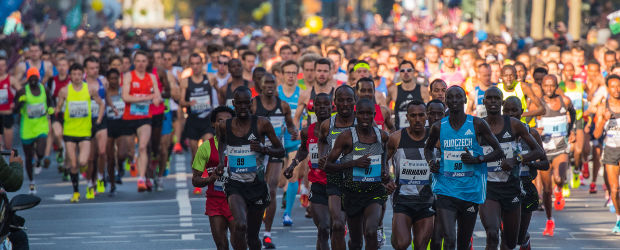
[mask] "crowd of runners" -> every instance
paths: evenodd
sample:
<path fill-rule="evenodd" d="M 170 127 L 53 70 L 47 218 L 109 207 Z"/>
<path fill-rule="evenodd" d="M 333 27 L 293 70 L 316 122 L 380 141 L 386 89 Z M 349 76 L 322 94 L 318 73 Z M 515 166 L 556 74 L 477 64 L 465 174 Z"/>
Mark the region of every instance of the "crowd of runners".
<path fill-rule="evenodd" d="M 620 49 L 617 39 L 598 45 L 558 42 L 550 39 L 524 43 L 492 37 L 485 41 L 474 41 L 452 37 L 419 37 L 415 42 L 402 35 L 350 34 L 336 30 L 323 36 L 305 37 L 283 31 L 260 29 L 247 31 L 196 32 L 188 41 L 173 33 L 143 31 L 123 34 L 112 39 L 90 36 L 53 43 L 27 43 L 22 54 L 6 53 L 0 60 L 0 109 L 4 150 L 13 148 L 17 139 L 23 147 L 30 193 L 37 194 L 36 176 L 56 160 L 60 179 L 72 183 L 70 203 L 106 194 L 114 196 L 123 176 L 137 176 L 137 192 L 164 191 L 163 180 L 174 153 L 191 152 L 193 194 L 206 194 L 205 214 L 209 217 L 212 236 L 218 249 L 227 249 L 230 242 L 234 249 L 276 248 L 270 234 L 278 206 L 283 207 L 282 225 L 293 226 L 292 214 L 297 198 L 317 228 L 316 249 L 376 249 L 389 244 L 396 249 L 472 249 L 472 234 L 478 215 L 486 231 L 488 249 L 531 249 L 528 228 L 533 211 L 545 210 L 547 221 L 543 236 L 553 236 L 556 222 L 552 213 L 563 210 L 572 189 L 588 184 L 590 193 L 604 192 L 610 210 L 617 216 L 611 232 L 620 234 L 620 207 L 617 188 L 620 169 Z M 386 240 L 382 223 L 387 206 L 393 206 L 392 236 Z M 285 192 L 280 201 L 275 198 L 278 188 Z M 13 128 L 19 129 L 19 138 L 13 138 Z M 86 187 L 79 187 L 80 179 L 86 180 Z"/>

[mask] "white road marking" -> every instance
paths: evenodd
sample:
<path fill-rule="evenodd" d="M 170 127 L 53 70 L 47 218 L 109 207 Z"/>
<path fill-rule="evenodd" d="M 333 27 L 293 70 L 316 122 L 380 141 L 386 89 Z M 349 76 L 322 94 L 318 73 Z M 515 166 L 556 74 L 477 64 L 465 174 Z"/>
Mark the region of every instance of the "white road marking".
<path fill-rule="evenodd" d="M 132 241 L 118 241 L 110 240 L 107 240 L 103 241 L 85 241 L 81 243 L 86 244 L 112 244 L 125 243 L 129 243 Z"/>
<path fill-rule="evenodd" d="M 60 201 L 67 201 L 71 199 L 72 198 L 72 194 L 55 194 L 52 198 L 53 200 Z"/>
<path fill-rule="evenodd" d="M 193 234 L 182 234 L 181 237 L 182 240 L 196 240 L 195 235 Z"/>
<path fill-rule="evenodd" d="M 176 174 L 176 183 L 177 191 L 176 198 L 179 209 L 179 215 L 181 216 L 179 219 L 179 227 L 193 227 L 192 219 L 191 204 L 189 197 L 189 191 L 187 188 L 187 179 L 185 171 L 185 155 L 177 155 L 175 164 Z M 188 235 L 184 237 L 189 237 Z"/>

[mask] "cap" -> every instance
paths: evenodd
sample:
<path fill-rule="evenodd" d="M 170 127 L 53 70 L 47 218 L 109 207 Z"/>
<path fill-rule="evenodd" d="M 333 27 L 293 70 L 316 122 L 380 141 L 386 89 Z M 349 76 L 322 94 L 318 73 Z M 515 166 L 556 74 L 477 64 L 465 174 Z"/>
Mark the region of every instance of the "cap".
<path fill-rule="evenodd" d="M 38 69 L 35 67 L 31 67 L 33 68 L 29 68 L 27 72 L 27 75 L 26 79 L 28 79 L 32 76 L 35 75 L 39 78 L 40 78 L 40 74 Z"/>

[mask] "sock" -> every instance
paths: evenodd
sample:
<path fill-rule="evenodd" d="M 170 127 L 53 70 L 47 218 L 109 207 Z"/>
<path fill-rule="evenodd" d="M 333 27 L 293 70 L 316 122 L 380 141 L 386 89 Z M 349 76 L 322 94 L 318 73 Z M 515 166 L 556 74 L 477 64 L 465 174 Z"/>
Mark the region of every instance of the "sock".
<path fill-rule="evenodd" d="M 103 180 L 104 179 L 103 174 L 99 173 L 97 173 L 97 179 L 99 180 Z"/>
<path fill-rule="evenodd" d="M 617 221 L 620 221 L 620 215 L 616 215 L 617 219 Z M 34 183 L 34 182 L 33 181 L 33 183 Z"/>
<path fill-rule="evenodd" d="M 73 188 L 74 192 L 79 192 L 78 189 L 79 182 L 79 178 L 77 173 L 71 173 L 70 175 Z"/>
<path fill-rule="evenodd" d="M 291 215 L 291 212 L 294 205 L 298 187 L 298 182 L 289 182 L 286 194 L 286 203 L 285 214 Z"/>
<path fill-rule="evenodd" d="M 173 144 L 175 144 L 179 141 L 178 140 L 177 136 L 173 136 Z"/>
<path fill-rule="evenodd" d="M 271 233 L 269 232 L 264 232 L 264 237 L 271 237 Z"/>
<path fill-rule="evenodd" d="M 87 185 L 87 187 L 93 187 L 93 181 L 92 180 L 88 180 Z"/>

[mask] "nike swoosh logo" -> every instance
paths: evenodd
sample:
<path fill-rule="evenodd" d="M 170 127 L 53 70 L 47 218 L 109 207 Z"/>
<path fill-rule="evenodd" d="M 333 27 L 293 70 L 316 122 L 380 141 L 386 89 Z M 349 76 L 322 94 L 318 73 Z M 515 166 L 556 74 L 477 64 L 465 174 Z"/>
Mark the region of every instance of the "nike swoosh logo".
<path fill-rule="evenodd" d="M 365 148 L 361 148 L 355 147 L 355 151 L 359 151 L 367 149 Z"/>
<path fill-rule="evenodd" d="M 331 134 L 334 135 L 338 134 L 341 132 L 331 131 Z"/>

